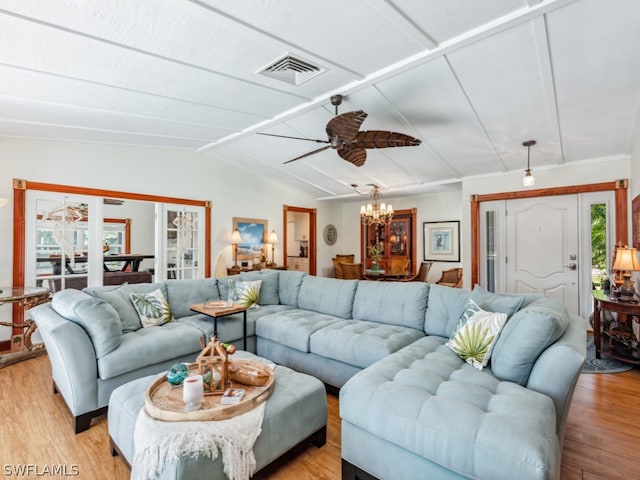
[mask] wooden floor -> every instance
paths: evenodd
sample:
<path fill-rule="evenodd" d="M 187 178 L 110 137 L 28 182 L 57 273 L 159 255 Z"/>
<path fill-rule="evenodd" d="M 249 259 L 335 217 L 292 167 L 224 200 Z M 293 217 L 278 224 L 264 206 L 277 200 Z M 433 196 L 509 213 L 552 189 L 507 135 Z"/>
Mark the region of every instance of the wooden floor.
<path fill-rule="evenodd" d="M 50 366 L 46 355 L 0 369 L 0 405 L 2 409 L 2 419 L 0 425 L 0 458 L 5 478 L 63 478 L 62 474 L 43 477 L 8 475 L 6 469 L 29 465 L 39 471 L 62 464 L 68 473 L 77 469 L 79 479 L 128 479 L 130 472 L 121 459 L 110 454 L 106 416 L 95 420 L 89 430 L 77 435 L 73 435 L 71 417 L 60 395 L 52 395 Z M 584 374 L 580 377 L 570 411 L 565 439 L 561 478 L 567 480 L 640 479 L 640 369 L 617 374 Z M 336 480 L 340 478 L 340 427 L 337 397 L 328 393 L 329 416 L 327 444 L 320 449 L 310 446 L 274 472 L 269 478 L 285 480 Z"/>

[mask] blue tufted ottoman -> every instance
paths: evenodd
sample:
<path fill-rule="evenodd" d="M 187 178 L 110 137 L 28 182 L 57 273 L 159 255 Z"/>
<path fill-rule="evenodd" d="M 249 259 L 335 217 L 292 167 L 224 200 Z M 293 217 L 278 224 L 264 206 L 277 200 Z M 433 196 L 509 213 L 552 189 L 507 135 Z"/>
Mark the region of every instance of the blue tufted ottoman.
<path fill-rule="evenodd" d="M 275 387 L 272 394 L 266 403 L 265 414 L 261 432 L 254 446 L 257 470 L 252 478 L 257 479 L 262 477 L 278 462 L 274 462 L 292 449 L 310 442 L 319 447 L 325 444 L 326 438 L 327 406 L 324 385 L 317 379 L 282 366 L 275 366 Z M 113 456 L 120 453 L 130 465 L 133 460 L 135 451 L 133 443 L 135 423 L 140 410 L 144 405 L 144 394 L 157 375 L 152 375 L 135 380 L 117 388 L 111 395 L 108 412 L 108 425 Z M 227 479 L 223 471 L 222 454 L 214 461 L 207 457 L 194 458 L 186 457 L 179 462 L 168 464 L 159 478 L 163 480 L 196 478 L 219 479 Z M 234 356 L 241 358 L 250 358 L 271 363 L 248 352 L 237 352 Z"/>

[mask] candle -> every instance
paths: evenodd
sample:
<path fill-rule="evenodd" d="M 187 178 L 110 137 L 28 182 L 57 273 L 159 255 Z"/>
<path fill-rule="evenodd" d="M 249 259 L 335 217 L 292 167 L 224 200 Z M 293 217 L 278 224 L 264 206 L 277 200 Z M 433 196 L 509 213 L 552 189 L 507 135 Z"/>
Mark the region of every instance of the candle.
<path fill-rule="evenodd" d="M 194 375 L 186 378 L 183 383 L 183 400 L 186 404 L 184 408 L 185 411 L 193 411 L 199 409 L 204 395 L 203 379 L 202 375 Z"/>

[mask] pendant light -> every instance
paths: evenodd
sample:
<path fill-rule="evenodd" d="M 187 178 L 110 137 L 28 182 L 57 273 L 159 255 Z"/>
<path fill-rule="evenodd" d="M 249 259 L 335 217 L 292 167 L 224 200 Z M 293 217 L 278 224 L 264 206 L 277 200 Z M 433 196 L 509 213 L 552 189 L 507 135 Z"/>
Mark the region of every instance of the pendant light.
<path fill-rule="evenodd" d="M 532 175 L 530 167 L 530 147 L 536 144 L 536 140 L 531 140 L 523 142 L 523 146 L 527 147 L 527 167 L 525 171 L 525 174 L 522 180 L 523 187 L 530 187 L 535 185 L 535 177 Z"/>

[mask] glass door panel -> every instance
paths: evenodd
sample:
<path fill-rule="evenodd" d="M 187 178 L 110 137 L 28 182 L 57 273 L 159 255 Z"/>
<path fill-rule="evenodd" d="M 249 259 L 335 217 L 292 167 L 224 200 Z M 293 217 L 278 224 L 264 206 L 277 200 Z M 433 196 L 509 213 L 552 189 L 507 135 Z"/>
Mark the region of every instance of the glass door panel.
<path fill-rule="evenodd" d="M 156 280 L 171 279 L 195 279 L 204 277 L 204 252 L 202 246 L 204 242 L 204 234 L 202 226 L 204 215 L 204 209 L 200 207 L 183 206 L 175 205 L 157 204 L 157 218 L 163 219 L 156 225 L 160 231 L 157 237 L 161 239 L 156 248 Z"/>

